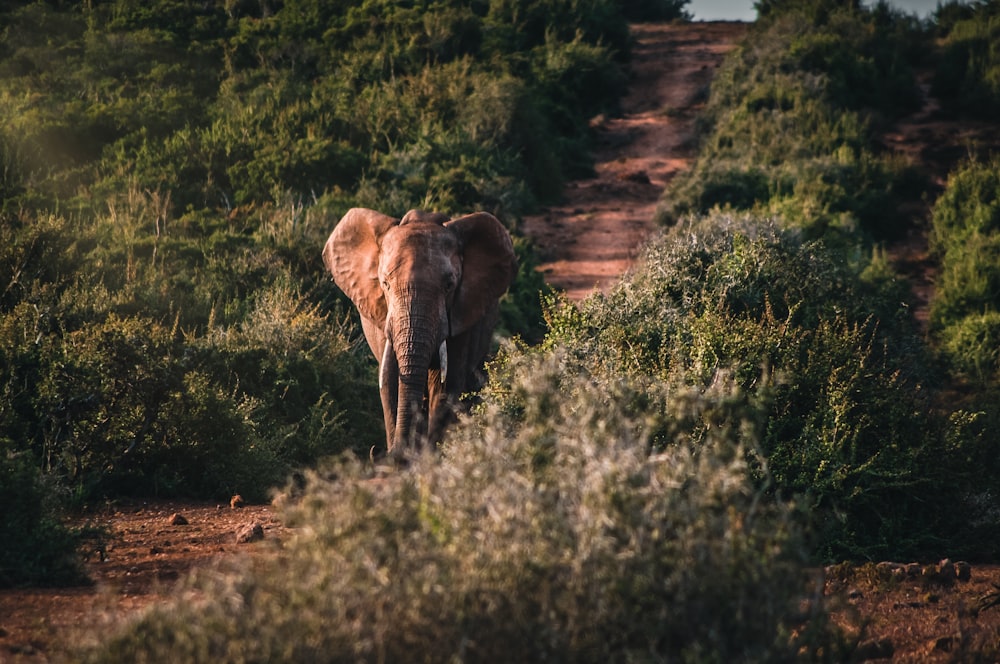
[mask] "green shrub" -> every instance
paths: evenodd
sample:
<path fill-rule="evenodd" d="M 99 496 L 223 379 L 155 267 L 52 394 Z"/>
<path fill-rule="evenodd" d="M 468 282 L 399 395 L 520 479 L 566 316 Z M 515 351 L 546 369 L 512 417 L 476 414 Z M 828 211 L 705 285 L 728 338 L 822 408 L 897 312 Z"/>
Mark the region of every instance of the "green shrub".
<path fill-rule="evenodd" d="M 796 496 L 813 511 L 817 554 L 821 558 L 906 556 L 940 549 L 939 538 L 954 526 L 942 505 L 961 500 L 969 471 L 958 461 L 960 454 L 943 455 L 944 438 L 949 427 L 931 412 L 929 362 L 909 314 L 899 297 L 905 288 L 878 266 L 865 272 L 865 280 L 833 250 L 758 218 L 718 214 L 676 229 L 649 246 L 638 269 L 607 295 L 591 297 L 578 308 L 557 304 L 548 310 L 549 333 L 545 345 L 563 346 L 598 374 L 624 375 L 696 386 L 709 386 L 721 370 L 729 372 L 737 385 L 759 404 L 762 426 L 759 444 L 777 494 Z M 966 455 L 982 444 L 961 438 Z M 673 438 L 653 433 L 653 445 L 665 445 Z M 719 424 L 707 420 L 694 428 L 706 431 Z"/>
<path fill-rule="evenodd" d="M 716 207 L 779 215 L 788 225 L 805 229 L 809 235 L 854 244 L 863 238 L 880 240 L 899 236 L 906 222 L 899 212 L 899 203 L 919 194 L 919 179 L 903 161 L 879 156 L 873 142 L 873 126 L 916 108 L 919 97 L 910 63 L 917 59 L 925 36 L 915 21 L 880 6 L 872 10 L 844 8 L 851 3 L 807 3 L 789 2 L 757 7 L 763 16 L 714 77 L 702 128 L 705 132 L 695 167 L 673 180 L 661 198 L 656 215 L 660 223 L 673 224 L 686 214 L 702 214 Z"/>
<path fill-rule="evenodd" d="M 589 376 L 573 371 L 558 352 L 544 358 L 521 358 L 499 382 L 517 396 L 519 415 L 489 400 L 469 422 L 451 432 L 441 457 L 421 457 L 404 473 L 372 480 L 353 462 L 310 474 L 304 493 L 285 510 L 297 534 L 275 556 L 243 570 L 204 574 L 180 585 L 175 599 L 104 641 L 84 661 L 370 661 L 626 661 L 650 659 L 688 661 L 786 661 L 806 652 L 837 652 L 817 606 L 799 622 L 808 579 L 793 510 L 767 499 L 747 482 L 745 451 L 727 429 L 713 430 L 696 446 L 681 438 L 658 454 L 648 455 L 641 422 L 629 413 L 629 381 L 605 377 L 611 391 L 593 387 Z M 711 412 L 731 398 L 723 385 L 704 393 L 679 386 L 666 397 L 670 413 Z"/>
<path fill-rule="evenodd" d="M 618 4 L 621 6 L 623 14 L 630 20 L 637 21 L 660 21 L 690 19 L 690 14 L 683 8 L 690 3 L 690 0 L 619 0 Z"/>
<path fill-rule="evenodd" d="M 10 441 L 0 439 L 0 502 L 5 507 L 0 514 L 0 587 L 31 585 L 58 586 L 86 581 L 77 551 L 87 533 L 83 530 L 66 528 L 59 519 L 58 488 L 44 479 L 37 465 L 24 453 L 12 452 Z"/>
<path fill-rule="evenodd" d="M 932 215 L 932 244 L 942 263 L 931 311 L 931 322 L 940 339 L 944 355 L 955 370 L 983 384 L 995 383 L 999 366 L 996 350 L 996 315 L 1000 308 L 1000 169 L 1000 158 L 995 157 L 989 162 L 972 161 L 960 167 L 950 175 L 947 187 L 935 204 Z"/>
<path fill-rule="evenodd" d="M 37 196 L 50 205 L 65 200 L 89 212 L 103 212 L 102 193 L 126 190 L 134 182 L 140 190 L 167 192 L 180 210 L 256 205 L 272 202 L 281 191 L 314 198 L 334 189 L 355 190 L 364 179 L 397 183 L 399 173 L 382 158 L 393 153 L 425 159 L 428 170 L 408 174 L 406 207 L 427 206 L 441 196 L 440 207 L 483 207 L 484 190 L 501 191 L 513 183 L 553 197 L 564 174 L 588 163 L 586 119 L 614 107 L 624 83 L 621 67 L 628 56 L 629 34 L 621 6 L 612 0 L 472 3 L 456 0 L 418 6 L 370 1 L 319 6 L 311 2 L 288 2 L 267 10 L 212 4 L 185 13 L 166 0 L 137 5 L 37 4 L 0 10 L 11 35 L 0 55 L 0 75 L 5 81 L 0 107 L 8 121 L 0 133 L 5 161 L 16 160 L 6 195 Z M 27 174 L 33 191 L 21 192 L 15 182 Z M 484 108 L 472 102 L 490 96 Z"/>
<path fill-rule="evenodd" d="M 948 3 L 938 7 L 935 17 L 941 37 L 941 44 L 933 81 L 934 93 L 947 111 L 991 121 L 1000 114 L 1000 25 L 1000 11 L 996 2 L 979 1 L 968 4 Z"/>
<path fill-rule="evenodd" d="M 982 314 L 969 314 L 941 330 L 940 337 L 943 352 L 949 359 L 953 368 L 961 374 L 970 378 L 980 384 L 1000 384 L 1000 312 L 989 311 Z"/>
<path fill-rule="evenodd" d="M 38 460 L 43 472 L 84 500 L 110 494 L 224 496 L 237 490 L 260 500 L 291 468 L 352 447 L 365 451 L 379 437 L 358 435 L 377 428 L 375 380 L 362 349 L 347 340 L 355 333 L 337 312 L 336 300 L 323 305 L 302 294 L 295 270 L 319 282 L 317 232 L 328 232 L 323 214 L 310 212 L 294 232 L 281 230 L 273 219 L 253 252 L 246 237 L 212 230 L 206 239 L 201 222 L 219 223 L 202 217 L 175 219 L 153 195 L 133 191 L 109 201 L 109 215 L 87 230 L 56 217 L 3 226 L 0 269 L 12 277 L 0 300 L 0 393 L 0 432 Z M 313 261 L 296 257 L 297 245 L 307 243 Z"/>

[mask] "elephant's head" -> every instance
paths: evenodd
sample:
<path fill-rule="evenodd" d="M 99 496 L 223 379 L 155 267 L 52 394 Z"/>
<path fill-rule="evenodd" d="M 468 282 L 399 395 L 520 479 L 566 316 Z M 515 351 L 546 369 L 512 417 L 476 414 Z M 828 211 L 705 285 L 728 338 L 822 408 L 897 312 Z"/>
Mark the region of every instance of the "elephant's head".
<path fill-rule="evenodd" d="M 499 297 L 506 291 L 517 269 L 511 239 L 503 225 L 491 214 L 480 212 L 452 220 L 443 215 L 412 210 L 399 220 L 369 209 L 351 209 L 333 231 L 324 249 L 324 260 L 338 286 L 351 298 L 361 314 L 366 337 L 380 364 L 380 382 L 389 450 L 398 454 L 413 432 L 415 411 L 428 399 L 431 420 L 447 395 L 456 396 L 466 388 L 466 375 L 486 352 L 476 340 L 492 332 Z M 451 345 L 460 347 L 448 367 Z"/>

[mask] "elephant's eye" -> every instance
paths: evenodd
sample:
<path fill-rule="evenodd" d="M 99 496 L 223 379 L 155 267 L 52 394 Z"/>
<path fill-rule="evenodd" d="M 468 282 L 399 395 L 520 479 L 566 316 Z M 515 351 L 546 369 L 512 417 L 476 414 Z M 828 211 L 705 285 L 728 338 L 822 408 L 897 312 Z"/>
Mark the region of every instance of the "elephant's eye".
<path fill-rule="evenodd" d="M 443 286 L 445 291 L 449 292 L 453 290 L 456 284 L 456 280 L 454 275 L 448 275 L 444 276 L 443 281 Z"/>

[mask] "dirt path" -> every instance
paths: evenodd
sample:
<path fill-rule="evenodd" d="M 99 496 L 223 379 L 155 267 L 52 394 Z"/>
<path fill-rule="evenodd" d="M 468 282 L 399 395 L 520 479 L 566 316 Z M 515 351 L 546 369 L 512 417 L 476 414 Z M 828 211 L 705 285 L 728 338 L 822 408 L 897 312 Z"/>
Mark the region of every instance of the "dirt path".
<path fill-rule="evenodd" d="M 916 319 L 926 332 L 929 321 L 930 303 L 938 270 L 937 260 L 931 255 L 928 240 L 931 211 L 934 202 L 945 189 L 948 175 L 963 161 L 973 156 L 985 158 L 988 154 L 1000 152 L 1000 125 L 947 117 L 942 113 L 940 102 L 932 95 L 931 86 L 932 72 L 923 72 L 918 77 L 924 105 L 914 113 L 901 119 L 880 135 L 879 140 L 885 149 L 900 156 L 926 178 L 929 188 L 919 197 L 905 204 L 905 211 L 912 221 L 905 237 L 887 247 L 888 255 L 898 272 L 910 281 L 913 297 L 913 312 Z"/>
<path fill-rule="evenodd" d="M 195 568 L 208 566 L 219 556 L 257 555 L 271 550 L 289 532 L 275 517 L 271 506 L 261 505 L 237 508 L 206 502 L 153 500 L 136 502 L 125 502 L 79 517 L 77 522 L 105 528 L 110 535 L 102 550 L 89 550 L 84 567 L 93 584 L 79 587 L 0 590 L 0 663 L 38 664 L 67 659 L 67 649 L 91 642 L 102 628 L 127 615 L 164 599 L 175 581 Z M 239 543 L 236 536 L 253 523 L 261 525 L 263 540 Z M 182 523 L 173 515 L 183 516 Z"/>
<path fill-rule="evenodd" d="M 522 229 L 538 245 L 544 262 L 539 266 L 547 282 L 578 302 L 595 288 L 608 289 L 631 266 L 640 246 L 653 230 L 652 216 L 663 188 L 676 174 L 690 166 L 696 154 L 694 121 L 706 98 L 707 89 L 715 70 L 746 30 L 747 23 L 711 22 L 685 24 L 635 24 L 632 31 L 637 41 L 633 53 L 633 72 L 627 96 L 622 101 L 622 117 L 595 119 L 593 124 L 599 138 L 595 159 L 595 178 L 568 183 L 561 203 L 525 219 Z"/>

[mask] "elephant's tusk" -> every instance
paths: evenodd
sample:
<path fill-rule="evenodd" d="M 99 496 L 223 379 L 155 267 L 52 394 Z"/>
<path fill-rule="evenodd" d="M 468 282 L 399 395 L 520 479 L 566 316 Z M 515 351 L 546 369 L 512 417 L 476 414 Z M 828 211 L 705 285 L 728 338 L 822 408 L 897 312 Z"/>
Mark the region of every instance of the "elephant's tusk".
<path fill-rule="evenodd" d="M 448 360 L 447 345 L 446 341 L 442 341 L 439 350 L 439 354 L 441 374 L 441 382 L 444 386 L 446 384 L 448 368 Z"/>
<path fill-rule="evenodd" d="M 385 375 L 387 371 L 389 357 L 392 350 L 392 344 L 387 337 L 380 365 L 379 378 L 379 390 L 381 391 L 385 382 Z"/>

